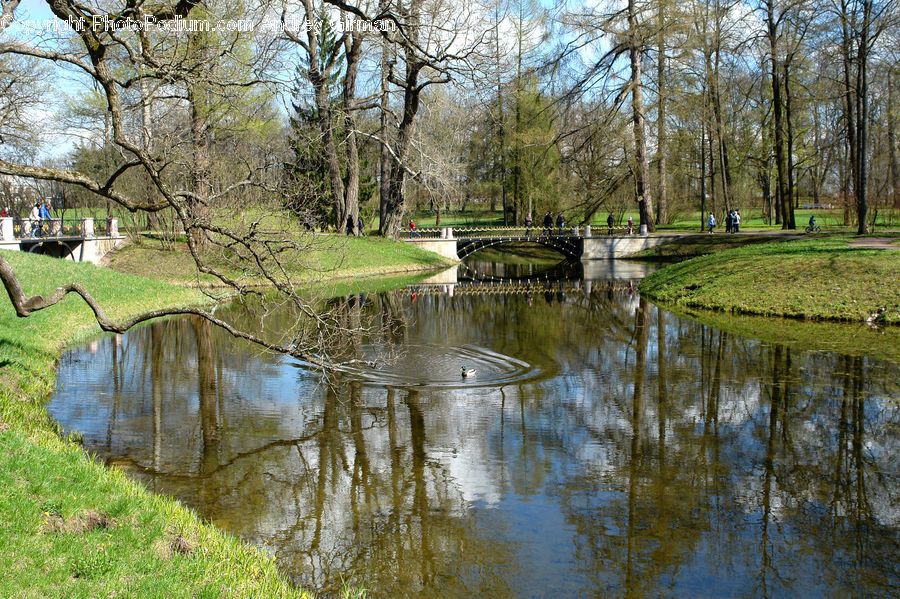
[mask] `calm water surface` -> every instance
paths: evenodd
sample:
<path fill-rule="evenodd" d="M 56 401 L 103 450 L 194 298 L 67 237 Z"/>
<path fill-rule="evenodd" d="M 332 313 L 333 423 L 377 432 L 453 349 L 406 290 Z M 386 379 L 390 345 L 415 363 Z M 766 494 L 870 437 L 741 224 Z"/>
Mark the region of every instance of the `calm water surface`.
<path fill-rule="evenodd" d="M 734 336 L 667 313 L 638 297 L 624 279 L 527 284 L 528 269 L 473 263 L 456 287 L 420 287 L 333 300 L 351 322 L 374 317 L 384 333 L 350 340 L 362 356 L 390 347 L 395 359 L 371 369 L 349 369 L 330 385 L 296 363 L 260 352 L 194 319 L 163 321 L 66 353 L 50 412 L 67 429 L 81 432 L 88 450 L 125 469 L 152 489 L 175 496 L 218 526 L 273 552 L 288 577 L 329 597 L 342 579 L 367 586 L 371 597 L 473 597 L 898 596 L 900 592 L 900 425 L 898 364 L 832 354 L 808 353 Z M 483 281 L 512 276 L 515 282 L 492 289 Z M 459 377 L 461 364 L 478 370 L 473 380 Z"/>

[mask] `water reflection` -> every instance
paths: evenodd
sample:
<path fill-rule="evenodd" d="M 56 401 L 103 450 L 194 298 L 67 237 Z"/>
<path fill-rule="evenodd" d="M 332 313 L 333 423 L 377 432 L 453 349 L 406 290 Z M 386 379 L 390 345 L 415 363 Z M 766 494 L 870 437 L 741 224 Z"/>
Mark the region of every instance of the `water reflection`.
<path fill-rule="evenodd" d="M 454 294 L 402 291 L 336 299 L 349 325 L 369 318 L 380 324 L 371 335 L 348 340 L 349 350 L 364 355 L 373 347 L 397 347 L 398 360 L 371 372 L 353 371 L 329 386 L 302 368 L 234 342 L 199 319 L 168 320 L 66 354 L 60 368 L 60 389 L 48 409 L 68 429 L 82 431 L 87 449 L 126 468 L 156 490 L 173 494 L 224 529 L 273 550 L 284 571 L 295 581 L 329 594 L 345 579 L 365 583 L 374 596 L 427 597 L 893 595 L 898 588 L 898 365 L 864 358 L 804 352 L 736 337 L 658 310 L 620 282 L 560 285 L 535 293 Z M 491 356 L 498 371 L 507 360 L 528 365 L 530 375 L 481 385 L 445 384 L 440 355 L 454 368 L 461 348 L 474 348 Z"/>

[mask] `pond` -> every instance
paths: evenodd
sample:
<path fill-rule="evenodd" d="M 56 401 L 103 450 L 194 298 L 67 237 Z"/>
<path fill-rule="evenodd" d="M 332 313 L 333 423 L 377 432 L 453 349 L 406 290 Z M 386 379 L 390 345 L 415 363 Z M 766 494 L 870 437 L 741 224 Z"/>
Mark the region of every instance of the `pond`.
<path fill-rule="evenodd" d="M 352 322 L 373 320 L 378 332 L 350 340 L 361 355 L 382 356 L 375 367 L 353 366 L 328 382 L 295 361 L 259 351 L 191 317 L 159 322 L 70 351 L 60 361 L 58 391 L 47 408 L 66 430 L 82 433 L 86 449 L 157 491 L 174 496 L 216 525 L 273 553 L 286 577 L 325 596 L 336 596 L 342 580 L 366 586 L 370 597 L 801 596 L 896 596 L 900 590 L 900 364 L 870 358 L 801 350 L 729 334 L 657 308 L 634 292 L 633 269 L 592 267 L 591 273 L 472 262 L 460 271 L 457 284 L 419 285 L 377 294 L 359 294 L 331 301 Z M 462 379 L 462 365 L 477 372 Z"/>

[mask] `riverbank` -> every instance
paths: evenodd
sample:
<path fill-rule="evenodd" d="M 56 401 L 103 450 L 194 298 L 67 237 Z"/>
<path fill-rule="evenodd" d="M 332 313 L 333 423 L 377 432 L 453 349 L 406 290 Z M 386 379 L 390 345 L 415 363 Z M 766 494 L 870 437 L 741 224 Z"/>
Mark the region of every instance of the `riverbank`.
<path fill-rule="evenodd" d="M 58 305 L 21 320 L 7 301 L 0 308 L 0 541 L 0 597 L 34 597 L 110 596 L 167 597 L 229 596 L 242 597 L 308 597 L 305 593 L 288 585 L 269 555 L 200 521 L 195 514 L 170 498 L 155 495 L 117 471 L 87 457 L 76 439 L 64 439 L 43 406 L 56 387 L 55 365 L 63 346 L 94 336 L 100 331 L 83 300 L 72 295 Z M 79 281 L 92 290 L 114 319 L 124 317 L 150 308 L 184 306 L 204 301 L 200 292 L 94 267 L 20 252 L 4 252 L 4 256 L 16 270 L 27 293 L 47 293 L 64 282 Z"/>
<path fill-rule="evenodd" d="M 655 302 L 678 308 L 698 308 L 736 313 L 813 320 L 871 322 L 875 324 L 900 325 L 900 248 L 864 247 L 851 245 L 854 236 L 830 236 L 810 239 L 791 239 L 743 245 L 732 249 L 708 248 L 712 253 L 668 266 L 646 277 L 639 287 L 641 294 Z M 730 239 L 721 243 L 733 243 Z"/>
<path fill-rule="evenodd" d="M 352 279 L 420 272 L 453 266 L 453 262 L 433 252 L 423 250 L 413 244 L 393 241 L 377 236 L 361 237 L 319 234 L 307 236 L 304 240 L 310 247 L 295 259 L 287 258 L 282 261 L 286 274 L 299 284 L 310 285 L 342 279 Z M 157 281 L 188 287 L 202 287 L 222 285 L 214 276 L 199 273 L 185 242 L 166 242 L 157 238 L 145 237 L 139 243 L 132 243 L 108 256 L 104 263 L 108 268 L 119 272 L 148 277 Z M 230 265 L 213 255 L 208 255 L 210 263 L 232 276 L 239 276 Z M 244 279 L 248 284 L 268 284 L 264 279 L 256 281 Z"/>

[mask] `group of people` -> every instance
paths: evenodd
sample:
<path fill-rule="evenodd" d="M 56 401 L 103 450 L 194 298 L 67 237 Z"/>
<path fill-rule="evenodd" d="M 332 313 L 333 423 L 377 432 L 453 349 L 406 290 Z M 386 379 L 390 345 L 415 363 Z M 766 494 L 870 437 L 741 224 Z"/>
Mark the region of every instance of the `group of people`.
<path fill-rule="evenodd" d="M 52 230 L 51 222 L 53 219 L 50 199 L 45 199 L 44 202 L 35 203 L 30 212 L 28 218 L 21 220 L 22 234 L 25 237 L 41 237 L 49 234 Z M 0 218 L 7 218 L 11 217 L 19 221 L 18 214 L 8 207 L 4 207 L 0 212 Z"/>
<path fill-rule="evenodd" d="M 738 210 L 731 210 L 726 216 L 726 233 L 738 233 L 740 229 L 741 218 Z"/>
<path fill-rule="evenodd" d="M 543 225 L 542 234 L 548 236 L 553 235 L 554 221 L 553 211 L 548 210 L 543 219 Z M 560 235 L 562 235 L 565 225 L 565 216 L 561 211 L 557 213 L 555 220 L 555 224 Z M 526 232 L 526 236 L 530 234 L 530 229 L 533 222 L 530 211 L 525 218 Z"/>
<path fill-rule="evenodd" d="M 352 215 L 348 215 L 346 223 L 346 235 L 353 235 L 354 221 Z M 364 231 L 364 222 L 362 217 L 360 214 L 356 223 L 357 227 L 357 231 L 356 235 L 361 236 L 365 236 Z"/>
<path fill-rule="evenodd" d="M 726 233 L 737 233 L 740 231 L 741 217 L 738 210 L 730 210 L 726 215 L 725 221 L 726 225 Z M 710 211 L 707 220 L 708 233 L 712 234 L 717 224 L 714 213 Z"/>
<path fill-rule="evenodd" d="M 608 235 L 613 235 L 614 229 L 615 220 L 613 212 L 610 212 L 607 218 Z M 630 215 L 627 220 L 626 227 L 627 234 L 630 235 L 634 234 L 634 223 L 633 219 Z"/>

